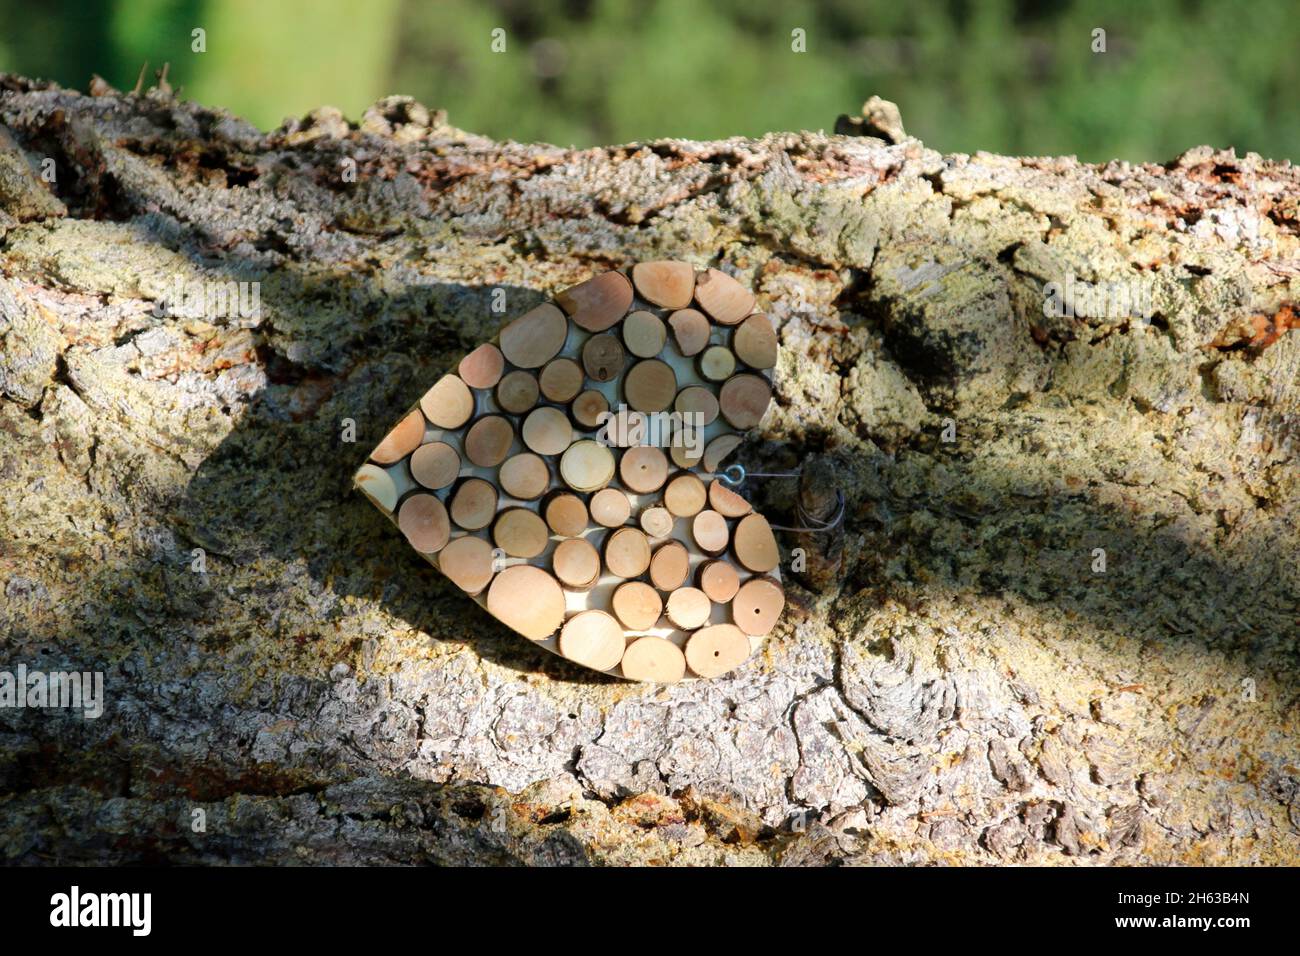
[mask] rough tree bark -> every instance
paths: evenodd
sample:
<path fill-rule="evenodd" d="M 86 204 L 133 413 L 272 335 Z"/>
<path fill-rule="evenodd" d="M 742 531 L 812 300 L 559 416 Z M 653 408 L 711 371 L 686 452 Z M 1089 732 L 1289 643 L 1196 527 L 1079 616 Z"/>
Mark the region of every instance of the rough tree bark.
<path fill-rule="evenodd" d="M 327 108 L 269 134 L 161 92 L 90 97 L 10 75 L 0 86 L 0 511 L 1 665 L 105 671 L 105 716 L 0 709 L 0 859 L 10 862 L 83 861 L 285 862 L 1296 863 L 1300 846 L 1297 689 L 1300 588 L 1300 335 L 1285 334 L 1300 294 L 1300 174 L 1288 164 L 1197 147 L 1166 165 L 935 153 L 913 139 L 794 132 L 716 142 L 667 141 L 583 150 L 497 142 L 450 127 L 444 114 L 397 97 L 379 103 L 355 126 Z M 440 580 L 348 483 L 363 454 L 439 371 L 498 326 L 491 290 L 504 287 L 512 316 L 595 270 L 660 256 L 723 265 L 750 282 L 781 330 L 776 406 L 741 460 L 782 469 L 813 461 L 848 497 L 844 533 L 810 564 L 763 656 L 729 679 L 659 689 L 596 679 L 508 633 Z M 1044 316 L 1045 287 L 1073 275 L 1079 288 L 1151 284 L 1155 312 L 1147 318 Z M 260 281 L 260 316 L 187 309 L 173 290 Z M 790 525 L 794 484 L 751 488 L 774 519 Z M 873 121 L 839 128 L 892 135 Z"/>

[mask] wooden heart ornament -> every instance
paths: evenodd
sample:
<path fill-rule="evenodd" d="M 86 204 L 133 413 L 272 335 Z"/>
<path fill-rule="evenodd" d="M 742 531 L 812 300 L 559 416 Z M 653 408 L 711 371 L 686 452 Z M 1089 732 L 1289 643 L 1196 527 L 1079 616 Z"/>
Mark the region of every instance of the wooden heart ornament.
<path fill-rule="evenodd" d="M 473 350 L 435 384 L 378 444 L 355 476 L 355 485 L 395 522 L 414 549 L 499 620 L 525 637 L 581 665 L 626 679 L 657 682 L 721 676 L 745 662 L 774 627 L 784 606 L 777 544 L 767 520 L 717 474 L 722 462 L 762 418 L 772 397 L 771 376 L 779 350 L 774 328 L 743 284 L 715 268 L 699 272 L 685 262 L 655 261 L 597 275 L 508 323 L 496 339 Z"/>

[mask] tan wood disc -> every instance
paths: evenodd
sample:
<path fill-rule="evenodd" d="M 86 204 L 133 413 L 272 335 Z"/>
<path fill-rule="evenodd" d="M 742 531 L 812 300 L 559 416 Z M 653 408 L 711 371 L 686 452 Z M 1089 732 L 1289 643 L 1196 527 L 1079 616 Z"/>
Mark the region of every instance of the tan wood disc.
<path fill-rule="evenodd" d="M 637 528 L 621 527 L 613 531 L 606 540 L 604 550 L 605 563 L 610 573 L 617 577 L 626 578 L 635 578 L 646 572 L 650 562 L 651 556 L 649 544 L 645 534 Z"/>
<path fill-rule="evenodd" d="M 514 429 L 509 419 L 498 415 L 487 415 L 477 420 L 469 429 L 464 440 L 465 456 L 474 464 L 483 467 L 494 467 L 502 463 L 506 458 L 514 441 Z"/>
<path fill-rule="evenodd" d="M 534 640 L 543 640 L 555 632 L 563 622 L 566 601 L 560 585 L 548 572 L 531 565 L 522 564 L 508 567 L 498 573 L 488 589 L 487 606 L 490 613 L 505 624 L 524 636 Z"/>
<path fill-rule="evenodd" d="M 608 447 L 594 440 L 585 439 L 573 443 L 564 452 L 560 462 L 560 473 L 564 483 L 576 491 L 591 492 L 603 488 L 613 477 L 615 469 L 614 455 Z"/>
<path fill-rule="evenodd" d="M 718 512 L 711 510 L 702 510 L 692 518 L 692 535 L 698 547 L 707 554 L 719 554 L 727 548 L 730 538 L 730 532 L 725 519 Z"/>
<path fill-rule="evenodd" d="M 452 520 L 460 527 L 466 530 L 479 530 L 488 526 L 496 513 L 498 494 L 494 485 L 482 478 L 468 478 L 461 483 L 452 495 L 449 509 Z"/>
<path fill-rule="evenodd" d="M 626 494 L 617 488 L 604 488 L 591 497 L 590 508 L 592 520 L 605 527 L 620 527 L 625 523 L 630 515 L 631 506 Z"/>
<path fill-rule="evenodd" d="M 573 537 L 560 542 L 556 547 L 552 555 L 552 567 L 556 577 L 566 588 L 577 590 L 585 590 L 594 585 L 600 575 L 601 567 L 601 558 L 595 547 L 583 538 Z"/>
<path fill-rule="evenodd" d="M 666 613 L 670 622 L 680 629 L 690 631 L 700 627 L 708 621 L 712 610 L 711 602 L 704 592 L 695 587 L 678 587 L 669 595 L 666 604 Z"/>
<path fill-rule="evenodd" d="M 689 553 L 684 545 L 676 541 L 669 541 L 657 548 L 652 556 L 649 571 L 651 580 L 655 587 L 663 591 L 671 591 L 683 584 L 689 571 Z"/>
<path fill-rule="evenodd" d="M 727 347 L 720 345 L 714 345 L 707 348 L 697 359 L 697 365 L 701 376 L 710 381 L 717 382 L 723 382 L 734 373 L 736 364 L 734 355 Z"/>
<path fill-rule="evenodd" d="M 599 427 L 602 422 L 602 416 L 609 411 L 609 402 L 603 393 L 595 389 L 588 389 L 579 394 L 572 402 L 571 409 L 573 417 L 579 426 L 585 429 L 593 429 Z"/>
<path fill-rule="evenodd" d="M 525 418 L 521 430 L 521 436 L 525 445 L 534 452 L 543 455 L 560 455 L 569 447 L 573 437 L 572 425 L 564 411 L 554 407 L 544 406 L 535 409 Z"/>
<path fill-rule="evenodd" d="M 549 486 L 551 477 L 546 461 L 538 455 L 528 452 L 524 452 L 512 456 L 503 463 L 498 473 L 498 480 L 503 490 L 512 497 L 522 500 L 534 500 L 540 497 Z"/>
<path fill-rule="evenodd" d="M 628 405 L 636 411 L 649 413 L 667 410 L 675 399 L 677 391 L 676 376 L 671 366 L 659 359 L 645 359 L 633 366 L 625 375 L 622 388 Z"/>
<path fill-rule="evenodd" d="M 441 500 L 431 494 L 417 493 L 408 496 L 402 503 L 398 511 L 398 525 L 412 547 L 421 554 L 436 554 L 447 544 L 450 534 L 450 523 L 446 509 Z"/>
<path fill-rule="evenodd" d="M 669 318 L 668 323 L 671 328 L 678 351 L 685 357 L 691 357 L 702 351 L 707 346 L 711 332 L 711 326 L 706 316 L 700 311 L 693 309 L 682 309 L 673 313 Z"/>
<path fill-rule="evenodd" d="M 704 508 L 707 498 L 707 493 L 703 482 L 692 473 L 681 473 L 668 482 L 663 494 L 664 504 L 668 511 L 678 517 L 692 517 Z"/>
<path fill-rule="evenodd" d="M 635 494 L 647 494 L 658 490 L 666 481 L 669 467 L 667 457 L 659 447 L 646 445 L 629 448 L 623 452 L 619 467 L 619 475 L 623 485 Z"/>
<path fill-rule="evenodd" d="M 631 631 L 645 631 L 653 628 L 660 618 L 663 608 L 662 599 L 653 587 L 643 582 L 629 581 L 618 586 L 612 596 L 611 603 L 614 613 L 626 628 Z"/>
<path fill-rule="evenodd" d="M 505 509 L 497 517 L 493 525 L 493 540 L 506 554 L 513 557 L 530 558 L 538 556 L 545 550 L 549 537 L 549 530 L 544 521 L 538 514 L 526 508 L 518 507 Z"/>
<path fill-rule="evenodd" d="M 696 583 L 710 598 L 714 603 L 725 604 L 732 600 L 736 594 L 740 585 L 738 572 L 732 564 L 724 559 L 713 559 L 701 564 L 696 575 Z"/>
<path fill-rule="evenodd" d="M 750 640 L 739 628 L 730 624 L 720 624 L 702 628 L 694 632 L 687 641 L 684 650 L 686 661 L 692 672 L 703 678 L 718 677 L 736 668 L 748 658 L 751 652 Z"/>
<path fill-rule="evenodd" d="M 420 400 L 420 406 L 427 420 L 436 427 L 443 429 L 455 429 L 465 424 L 474 412 L 475 404 L 474 397 L 468 386 L 457 376 L 450 374 L 444 376 L 430 388 Z"/>
<path fill-rule="evenodd" d="M 506 374 L 497 385 L 496 392 L 497 402 L 501 409 L 512 414 L 523 414 L 535 406 L 539 396 L 539 387 L 537 378 L 532 373 L 521 370 L 515 370 Z"/>
<path fill-rule="evenodd" d="M 506 359 L 519 368 L 526 369 L 539 368 L 559 353 L 565 344 L 568 331 L 568 322 L 560 308 L 550 303 L 543 303 L 507 325 L 502 330 L 499 338 L 500 348 Z"/>
<path fill-rule="evenodd" d="M 377 465 L 368 463 L 362 466 L 354 476 L 354 484 L 359 489 L 386 513 L 391 513 L 396 506 L 397 494 L 396 484 L 387 470 Z"/>
<path fill-rule="evenodd" d="M 785 605 L 785 596 L 780 584 L 768 577 L 753 577 L 741 585 L 732 602 L 732 616 L 736 626 L 746 634 L 757 636 L 767 635 L 775 626 Z"/>
<path fill-rule="evenodd" d="M 543 368 L 539 376 L 539 387 L 541 392 L 548 400 L 558 403 L 567 403 L 576 397 L 581 390 L 584 380 L 584 372 L 582 367 L 572 359 L 561 357 L 552 360 Z"/>
<path fill-rule="evenodd" d="M 706 446 L 702 461 L 706 473 L 713 473 L 717 472 L 722 463 L 742 442 L 741 436 L 733 434 L 724 434 L 715 438 Z"/>
<path fill-rule="evenodd" d="M 496 346 L 490 343 L 485 343 L 467 354 L 459 363 L 458 374 L 466 384 L 475 389 L 490 389 L 496 386 L 501 379 L 504 369 L 504 356 Z"/>
<path fill-rule="evenodd" d="M 709 484 L 708 495 L 710 507 L 727 518 L 740 518 L 752 512 L 752 505 L 720 479 L 716 479 Z"/>
<path fill-rule="evenodd" d="M 477 595 L 488 585 L 494 574 L 493 549 L 490 543 L 471 534 L 451 540 L 439 553 L 437 561 L 440 571 L 462 590 L 471 595 Z"/>
<path fill-rule="evenodd" d="M 765 517 L 756 512 L 741 519 L 736 526 L 734 538 L 734 549 L 736 557 L 745 568 L 756 573 L 766 574 L 776 568 L 779 562 L 779 549 L 769 523 Z"/>
<path fill-rule="evenodd" d="M 632 305 L 633 291 L 631 282 L 620 273 L 611 271 L 602 274 L 559 293 L 555 297 L 555 301 L 572 319 L 575 324 L 590 332 L 602 332 L 617 323 Z"/>
<path fill-rule="evenodd" d="M 671 534 L 674 524 L 674 516 L 665 508 L 656 506 L 644 509 L 639 518 L 639 522 L 642 529 L 651 538 L 664 538 Z"/>
<path fill-rule="evenodd" d="M 623 340 L 631 354 L 640 358 L 652 358 L 658 355 L 666 342 L 667 330 L 661 319 L 650 311 L 638 310 L 628 315 L 623 324 L 622 330 Z"/>
<path fill-rule="evenodd" d="M 425 432 L 425 418 L 419 409 L 415 409 L 406 415 L 393 430 L 389 432 L 372 452 L 369 458 L 382 465 L 394 464 L 416 449 L 423 440 Z"/>
<path fill-rule="evenodd" d="M 719 400 L 722 415 L 735 428 L 745 430 L 758 425 L 767 409 L 772 397 L 771 384 L 764 376 L 745 373 L 733 376 L 722 387 Z"/>
<path fill-rule="evenodd" d="M 620 662 L 626 645 L 626 638 L 622 628 L 614 617 L 603 611 L 593 609 L 580 612 L 563 624 L 558 641 L 558 649 L 565 658 L 598 671 L 610 670 Z"/>
<path fill-rule="evenodd" d="M 707 314 L 721 325 L 733 325 L 741 321 L 753 311 L 755 300 L 754 295 L 735 279 L 716 269 L 709 269 L 696 278 L 695 299 Z"/>
<path fill-rule="evenodd" d="M 449 486 L 458 477 L 461 465 L 460 455 L 451 445 L 438 441 L 420 445 L 412 454 L 409 465 L 412 477 L 423 487 L 434 490 Z"/>
<path fill-rule="evenodd" d="M 548 525 L 555 534 L 565 537 L 575 537 L 582 534 L 587 529 L 588 513 L 586 503 L 576 495 L 566 492 L 554 492 L 547 500 L 543 509 Z"/>
<path fill-rule="evenodd" d="M 733 350 L 739 359 L 748 366 L 761 370 L 770 369 L 776 365 L 778 354 L 778 341 L 776 333 L 768 316 L 761 313 L 756 313 L 743 320 L 734 333 L 732 342 Z"/>
<path fill-rule="evenodd" d="M 614 380 L 623 370 L 626 360 L 626 355 L 622 344 L 617 336 L 611 333 L 600 333 L 589 338 L 582 348 L 582 362 L 587 375 L 594 381 L 603 383 Z"/>
<path fill-rule="evenodd" d="M 675 443 L 669 450 L 669 455 L 674 465 L 682 469 L 690 469 L 701 463 L 702 459 L 701 441 L 694 439 L 690 442 Z"/>
<path fill-rule="evenodd" d="M 690 264 L 676 261 L 662 260 L 639 263 L 633 266 L 632 277 L 637 293 L 645 300 L 659 307 L 671 309 L 681 309 L 689 305 L 694 294 L 695 270 Z"/>
<path fill-rule="evenodd" d="M 706 387 L 694 385 L 683 388 L 678 394 L 674 402 L 674 410 L 684 416 L 689 415 L 699 417 L 690 419 L 695 426 L 702 428 L 712 423 L 719 415 L 719 402 L 713 391 Z"/>
<path fill-rule="evenodd" d="M 625 650 L 622 661 L 622 673 L 627 679 L 660 683 L 671 683 L 681 680 L 685 671 L 685 658 L 681 650 L 669 640 L 647 635 L 634 641 Z"/>

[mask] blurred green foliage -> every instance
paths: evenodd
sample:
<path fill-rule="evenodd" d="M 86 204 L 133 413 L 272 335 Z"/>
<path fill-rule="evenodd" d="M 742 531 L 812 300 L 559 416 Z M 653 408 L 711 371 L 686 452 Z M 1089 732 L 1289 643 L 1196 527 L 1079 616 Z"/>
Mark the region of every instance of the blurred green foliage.
<path fill-rule="evenodd" d="M 588 145 L 663 137 L 718 138 L 789 129 L 832 129 L 838 113 L 854 113 L 871 93 L 898 102 L 908 130 L 944 152 L 984 150 L 1020 154 L 1077 154 L 1084 159 L 1164 160 L 1200 142 L 1278 157 L 1299 157 L 1300 18 L 1296 0 L 1142 0 L 1047 3 L 1033 0 L 769 0 L 436 0 L 42 0 L 0 0 L 0 67 L 85 89 L 92 73 L 130 90 L 143 63 L 170 63 L 169 81 L 187 97 L 234 111 L 269 129 L 324 102 L 339 106 L 352 118 L 386 93 L 405 93 L 448 111 L 453 124 L 494 137 Z M 193 29 L 205 30 L 206 52 L 192 52 Z M 1096 28 L 1105 29 L 1106 52 L 1093 53 Z M 803 30 L 807 52 L 792 52 L 794 30 Z M 493 30 L 504 29 L 505 51 L 492 51 Z"/>

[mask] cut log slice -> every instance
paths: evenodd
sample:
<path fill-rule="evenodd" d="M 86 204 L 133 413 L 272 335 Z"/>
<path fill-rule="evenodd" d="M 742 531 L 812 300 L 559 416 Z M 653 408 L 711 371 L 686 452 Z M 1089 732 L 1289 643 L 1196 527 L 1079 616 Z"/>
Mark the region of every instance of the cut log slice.
<path fill-rule="evenodd" d="M 772 391 L 770 382 L 763 376 L 746 373 L 731 377 L 722 387 L 719 400 L 722 416 L 735 428 L 745 431 L 759 424 L 771 401 Z"/>
<path fill-rule="evenodd" d="M 776 568 L 779 562 L 779 548 L 767 519 L 759 513 L 753 513 L 741 519 L 737 525 L 734 537 L 734 551 L 739 562 L 750 571 L 764 575 Z"/>
<path fill-rule="evenodd" d="M 558 649 L 565 658 L 598 671 L 608 671 L 620 662 L 626 645 L 625 633 L 615 618 L 603 611 L 594 609 L 580 612 L 569 619 L 561 630 L 558 642 Z"/>
<path fill-rule="evenodd" d="M 718 512 L 711 510 L 701 510 L 692 520 L 692 535 L 698 547 L 707 554 L 717 555 L 725 551 L 730 541 L 730 532 L 725 519 Z"/>
<path fill-rule="evenodd" d="M 398 511 L 398 526 L 412 546 L 420 554 L 435 554 L 447 544 L 450 534 L 450 523 L 445 506 L 436 496 L 424 493 L 416 493 L 405 498 Z"/>
<path fill-rule="evenodd" d="M 640 358 L 654 358 L 661 352 L 667 337 L 667 330 L 662 320 L 650 311 L 638 310 L 628 315 L 623 324 L 622 330 L 623 340 L 631 354 Z"/>
<path fill-rule="evenodd" d="M 550 484 L 551 476 L 545 460 L 537 454 L 525 452 L 510 457 L 502 465 L 498 473 L 498 479 L 503 490 L 510 496 L 520 500 L 535 500 L 545 493 Z"/>
<path fill-rule="evenodd" d="M 708 443 L 705 449 L 702 461 L 706 473 L 711 474 L 716 473 L 723 462 L 742 442 L 741 436 L 733 434 L 725 434 L 717 437 Z"/>
<path fill-rule="evenodd" d="M 775 627 L 785 603 L 785 596 L 780 584 L 768 577 L 754 577 L 742 584 L 732 602 L 732 617 L 737 627 L 746 634 L 757 636 L 766 635 Z"/>
<path fill-rule="evenodd" d="M 624 525 L 630 516 L 631 504 L 624 491 L 614 488 L 605 488 L 593 495 L 590 502 L 590 509 L 592 520 L 605 527 L 615 528 Z"/>
<path fill-rule="evenodd" d="M 741 362 L 755 369 L 764 370 L 772 368 L 776 365 L 778 354 L 778 339 L 769 317 L 761 313 L 756 313 L 743 320 L 734 333 L 732 342 L 733 350 Z"/>
<path fill-rule="evenodd" d="M 589 389 L 578 395 L 571 404 L 571 409 L 573 418 L 581 428 L 590 430 L 599 427 L 602 423 L 603 417 L 609 410 L 608 400 L 599 390 Z"/>
<path fill-rule="evenodd" d="M 696 278 L 695 300 L 709 316 L 721 325 L 736 325 L 753 311 L 755 303 L 754 295 L 735 279 L 716 269 L 709 269 Z"/>
<path fill-rule="evenodd" d="M 575 537 L 583 534 L 587 527 L 588 513 L 586 504 L 576 495 L 565 492 L 557 492 L 548 497 L 543 509 L 548 525 L 554 533 L 562 537 Z"/>
<path fill-rule="evenodd" d="M 629 631 L 645 631 L 654 627 L 662 614 L 663 604 L 661 597 L 651 586 L 642 582 L 630 581 L 620 585 L 615 589 L 611 601 L 612 608 L 616 616 Z"/>
<path fill-rule="evenodd" d="M 679 629 L 687 631 L 694 630 L 702 626 L 708 621 L 712 611 L 711 603 L 706 594 L 702 591 L 693 587 L 679 587 L 670 594 L 666 602 L 666 613 L 670 622 Z"/>
<path fill-rule="evenodd" d="M 701 446 L 702 442 L 702 435 L 698 440 L 694 439 L 690 442 L 674 443 L 669 450 L 669 456 L 674 465 L 682 469 L 690 469 L 700 464 L 702 460 Z"/>
<path fill-rule="evenodd" d="M 698 570 L 696 577 L 697 584 L 715 604 L 726 604 L 735 597 L 740 585 L 738 572 L 732 564 L 724 559 L 715 559 L 703 563 Z"/>
<path fill-rule="evenodd" d="M 679 352 L 683 357 L 692 357 L 702 351 L 708 344 L 711 332 L 711 326 L 705 314 L 694 309 L 683 309 L 675 312 L 670 316 L 668 323 L 671 329 Z"/>
<path fill-rule="evenodd" d="M 557 294 L 554 300 L 572 319 L 580 327 L 590 332 L 603 332 L 621 320 L 631 306 L 633 297 L 632 283 L 620 273 L 611 271 L 604 273 Z"/>
<path fill-rule="evenodd" d="M 453 540 L 444 547 L 438 556 L 437 563 L 440 571 L 462 590 L 471 595 L 477 595 L 491 582 L 494 572 L 493 546 L 483 539 L 470 534 Z"/>
<path fill-rule="evenodd" d="M 658 683 L 671 683 L 679 681 L 685 674 L 685 658 L 681 650 L 669 640 L 647 635 L 634 641 L 627 647 L 622 660 L 622 673 L 627 679 Z"/>
<path fill-rule="evenodd" d="M 645 300 L 659 307 L 670 309 L 682 309 L 689 305 L 694 294 L 695 284 L 695 271 L 691 265 L 683 262 L 663 260 L 639 263 L 632 267 L 632 277 L 637 293 Z"/>
<path fill-rule="evenodd" d="M 466 457 L 474 464 L 483 467 L 494 467 L 501 464 L 509 454 L 514 441 L 514 429 L 509 419 L 498 415 L 487 415 L 477 420 L 469 429 L 465 436 L 464 445 Z"/>
<path fill-rule="evenodd" d="M 736 365 L 734 354 L 727 347 L 720 345 L 709 346 L 697 359 L 698 369 L 702 377 L 713 382 L 721 382 L 726 380 L 734 373 Z"/>
<path fill-rule="evenodd" d="M 648 541 L 644 533 L 638 529 L 629 527 L 621 527 L 611 533 L 605 543 L 604 553 L 605 565 L 613 576 L 624 578 L 635 578 L 645 573 L 650 563 L 651 553 Z"/>
<path fill-rule="evenodd" d="M 659 539 L 671 535 L 674 524 L 674 516 L 665 508 L 656 506 L 645 509 L 640 515 L 639 522 L 642 529 L 650 538 Z"/>
<path fill-rule="evenodd" d="M 691 635 L 686 644 L 684 651 L 686 661 L 692 672 L 703 678 L 712 678 L 720 676 L 738 667 L 749 657 L 751 650 L 749 638 L 737 627 L 729 624 L 720 624 L 702 628 Z"/>
<path fill-rule="evenodd" d="M 623 452 L 620 462 L 619 475 L 624 486 L 635 494 L 648 494 L 659 490 L 665 483 L 669 470 L 668 459 L 660 448 L 653 446 L 636 446 Z"/>
<path fill-rule="evenodd" d="M 504 369 L 504 356 L 496 346 L 490 343 L 485 343 L 466 355 L 461 361 L 458 367 L 458 374 L 466 384 L 475 389 L 490 389 L 496 386 L 501 379 Z"/>
<path fill-rule="evenodd" d="M 587 375 L 594 381 L 603 383 L 612 381 L 620 375 L 626 363 L 626 355 L 622 344 L 616 335 L 609 333 L 600 333 L 589 338 L 582 348 L 582 361 Z"/>
<path fill-rule="evenodd" d="M 499 336 L 500 349 L 508 361 L 522 369 L 539 368 L 556 356 L 564 346 L 568 332 L 568 322 L 563 312 L 552 303 L 543 303 L 504 327 Z"/>
<path fill-rule="evenodd" d="M 474 397 L 468 386 L 457 376 L 450 374 L 444 376 L 430 388 L 420 400 L 420 407 L 428 421 L 436 427 L 442 429 L 455 429 L 464 425 L 473 414 L 475 407 Z"/>
<path fill-rule="evenodd" d="M 551 360 L 542 370 L 539 376 L 539 387 L 543 395 L 550 401 L 562 404 L 570 402 L 581 391 L 584 380 L 584 369 L 574 360 L 563 357 Z"/>
<path fill-rule="evenodd" d="M 614 455 L 608 447 L 594 440 L 586 439 L 572 443 L 564 452 L 560 462 L 560 472 L 562 480 L 573 490 L 581 492 L 592 492 L 602 488 L 613 478 L 615 467 Z"/>
<path fill-rule="evenodd" d="M 707 500 L 706 488 L 701 480 L 692 473 L 682 473 L 674 477 L 666 486 L 663 497 L 665 506 L 669 512 L 678 517 L 692 517 L 703 509 Z"/>
<path fill-rule="evenodd" d="M 443 442 L 435 441 L 420 446 L 412 454 L 409 465 L 412 476 L 423 487 L 436 491 L 453 483 L 459 474 L 461 466 L 460 455 L 452 446 Z"/>
<path fill-rule="evenodd" d="M 563 622 L 565 607 L 565 596 L 559 584 L 547 571 L 523 563 L 505 568 L 493 580 L 487 594 L 487 606 L 490 613 L 503 623 L 529 639 L 543 641 L 556 631 Z"/>
<path fill-rule="evenodd" d="M 494 485 L 482 478 L 468 478 L 459 485 L 451 497 L 450 510 L 451 518 L 458 526 L 466 530 L 479 530 L 487 527 L 492 521 L 496 513 L 498 494 Z"/>
<path fill-rule="evenodd" d="M 676 376 L 671 366 L 659 359 L 647 359 L 639 362 L 626 373 L 623 384 L 624 395 L 628 405 L 636 411 L 647 413 L 663 411 L 671 407 L 677 392 Z"/>
<path fill-rule="evenodd" d="M 708 493 L 710 507 L 725 517 L 733 519 L 742 517 L 752 512 L 752 505 L 740 495 L 727 486 L 725 482 L 716 479 L 709 484 Z"/>
<path fill-rule="evenodd" d="M 539 396 L 539 387 L 537 379 L 534 374 L 521 370 L 515 370 L 505 375 L 498 384 L 496 391 L 497 402 L 501 409 L 512 414 L 523 414 L 535 406 Z"/>
<path fill-rule="evenodd" d="M 600 576 L 601 568 L 601 558 L 596 548 L 584 539 L 575 537 L 566 539 L 557 545 L 552 556 L 552 567 L 556 577 L 566 588 L 573 590 L 586 590 L 593 586 Z"/>
<path fill-rule="evenodd" d="M 354 476 L 354 484 L 359 489 L 386 513 L 391 513 L 396 506 L 397 496 L 396 484 L 386 469 L 374 464 L 364 464 Z"/>
<path fill-rule="evenodd" d="M 656 588 L 663 591 L 672 591 L 683 584 L 689 571 L 689 553 L 684 545 L 676 541 L 670 541 L 657 548 L 652 557 L 649 570 L 651 581 Z"/>
<path fill-rule="evenodd" d="M 525 445 L 533 451 L 541 455 L 560 455 L 569 447 L 573 437 L 572 426 L 566 414 L 558 408 L 545 406 L 534 409 L 529 413 L 521 428 L 521 436 Z"/>
<path fill-rule="evenodd" d="M 409 412 L 394 429 L 390 431 L 372 452 L 369 458 L 382 465 L 390 465 L 399 461 L 418 447 L 423 440 L 425 432 L 425 419 L 420 409 Z"/>
<path fill-rule="evenodd" d="M 715 421 L 719 413 L 719 402 L 713 391 L 706 387 L 695 385 L 683 388 L 678 394 L 674 402 L 674 411 L 691 418 L 683 418 L 684 422 L 689 421 L 694 428 L 703 428 Z"/>
<path fill-rule="evenodd" d="M 525 508 L 517 507 L 504 510 L 497 517 L 493 525 L 493 540 L 508 556 L 530 559 L 538 556 L 545 550 L 549 537 L 549 530 L 542 518 L 534 512 Z"/>

